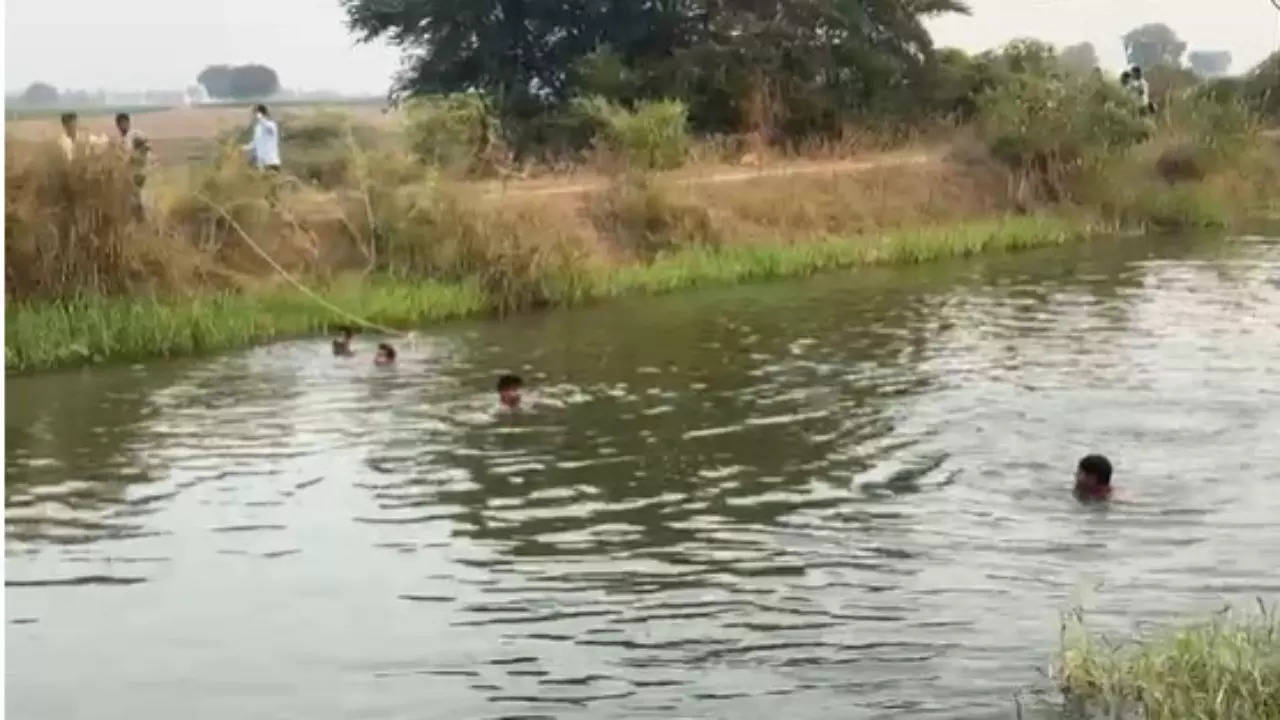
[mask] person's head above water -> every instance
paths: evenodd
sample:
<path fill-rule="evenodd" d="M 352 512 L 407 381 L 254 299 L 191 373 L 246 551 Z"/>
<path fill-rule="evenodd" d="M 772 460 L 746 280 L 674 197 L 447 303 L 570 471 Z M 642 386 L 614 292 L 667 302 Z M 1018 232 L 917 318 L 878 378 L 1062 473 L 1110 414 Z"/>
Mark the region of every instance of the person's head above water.
<path fill-rule="evenodd" d="M 1132 80 L 1137 81 L 1141 80 L 1143 76 L 1143 72 L 1140 66 L 1134 64 L 1129 70 L 1129 74 Z"/>
<path fill-rule="evenodd" d="M 60 120 L 63 129 L 66 136 L 74 139 L 77 133 L 78 127 L 78 117 L 77 113 L 71 112 L 61 113 Z"/>
<path fill-rule="evenodd" d="M 523 385 L 523 381 L 518 375 L 510 374 L 505 374 L 498 379 L 497 386 L 497 390 L 501 404 L 509 408 L 513 408 L 518 407 L 521 401 L 521 390 Z"/>
<path fill-rule="evenodd" d="M 396 359 L 396 351 L 389 343 L 380 343 L 377 348 L 374 360 L 376 365 L 389 365 L 394 363 Z"/>
<path fill-rule="evenodd" d="M 115 124 L 121 135 L 126 135 L 130 132 L 131 126 L 131 118 L 129 114 L 124 112 L 116 114 L 115 119 Z"/>
<path fill-rule="evenodd" d="M 1079 461 L 1075 478 L 1075 491 L 1079 496 L 1087 498 L 1104 498 L 1109 496 L 1111 492 L 1112 465 L 1108 459 L 1102 455 L 1092 454 L 1086 456 Z"/>
<path fill-rule="evenodd" d="M 334 355 L 340 356 L 352 354 L 350 346 L 353 334 L 352 328 L 348 326 L 339 326 L 332 343 Z"/>

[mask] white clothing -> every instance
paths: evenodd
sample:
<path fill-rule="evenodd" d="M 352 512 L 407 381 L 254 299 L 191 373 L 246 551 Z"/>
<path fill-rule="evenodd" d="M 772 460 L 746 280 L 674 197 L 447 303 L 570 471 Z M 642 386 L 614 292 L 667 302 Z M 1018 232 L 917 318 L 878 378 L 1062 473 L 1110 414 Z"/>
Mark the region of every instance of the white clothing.
<path fill-rule="evenodd" d="M 1135 79 L 1130 78 L 1125 85 L 1125 89 L 1131 93 L 1141 106 L 1145 106 L 1149 104 L 1150 100 L 1150 94 L 1149 85 L 1145 78 Z"/>
<path fill-rule="evenodd" d="M 268 117 L 258 114 L 254 124 L 252 141 L 244 147 L 252 154 L 251 161 L 256 168 L 279 167 L 281 163 L 279 148 L 278 125 Z"/>
<path fill-rule="evenodd" d="M 93 134 L 78 134 L 74 140 L 63 132 L 59 134 L 59 143 L 68 161 L 77 155 L 77 150 L 84 149 L 93 152 L 99 151 L 107 146 L 108 141 L 105 136 Z"/>

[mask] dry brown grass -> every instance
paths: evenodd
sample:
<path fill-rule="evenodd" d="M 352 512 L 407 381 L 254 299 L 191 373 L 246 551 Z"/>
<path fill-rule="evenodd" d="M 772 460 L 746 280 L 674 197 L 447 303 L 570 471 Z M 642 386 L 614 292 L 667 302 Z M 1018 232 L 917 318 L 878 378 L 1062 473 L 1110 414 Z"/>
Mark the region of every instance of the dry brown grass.
<path fill-rule="evenodd" d="M 817 234 L 862 233 L 915 225 L 928 225 L 991 216 L 1008 210 L 1005 173 L 990 165 L 964 165 L 941 161 L 875 167 L 856 172 L 805 173 L 754 179 L 731 183 L 694 184 L 683 188 L 688 201 L 709 208 L 740 237 L 800 237 Z"/>
<path fill-rule="evenodd" d="M 104 156 L 65 163 L 50 145 L 12 146 L 6 174 L 10 297 L 61 297 L 83 291 L 117 293 L 139 289 L 188 290 L 204 285 L 241 285 L 273 281 L 276 270 L 239 236 L 242 229 L 291 274 L 319 279 L 354 272 L 452 280 L 475 278 L 509 309 L 540 304 L 549 291 L 541 285 L 548 277 L 572 278 L 574 269 L 604 263 L 644 261 L 689 247 L 707 248 L 763 240 L 798 242 L 832 234 L 856 234 L 987 217 L 1007 210 L 1002 175 L 988 165 L 951 163 L 913 156 L 872 161 L 809 161 L 762 169 L 704 165 L 648 176 L 596 177 L 580 185 L 546 182 L 506 188 L 443 178 L 393 153 L 362 151 L 354 145 L 339 187 L 324 189 L 292 178 L 258 174 L 230 147 L 210 163 L 158 171 L 149 180 L 146 222 L 135 222 L 120 209 L 129 196 L 124 167 Z"/>

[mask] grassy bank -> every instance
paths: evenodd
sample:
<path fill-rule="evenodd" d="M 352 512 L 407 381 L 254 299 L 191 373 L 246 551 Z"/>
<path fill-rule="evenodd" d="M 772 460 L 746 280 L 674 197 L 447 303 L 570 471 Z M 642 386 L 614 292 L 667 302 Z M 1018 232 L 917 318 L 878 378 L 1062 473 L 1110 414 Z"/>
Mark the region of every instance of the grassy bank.
<path fill-rule="evenodd" d="M 1204 720 L 1273 720 L 1280 717 L 1280 619 L 1275 610 L 1264 607 L 1257 613 L 1226 613 L 1206 621 L 1165 629 L 1151 635 L 1117 644 L 1086 629 L 1078 613 L 1065 621 L 1058 679 L 1069 700 L 1089 716 L 1173 720 L 1197 718 Z"/>
<path fill-rule="evenodd" d="M 6 308 L 6 369 L 13 373 L 105 362 L 207 353 L 322 332 L 346 320 L 291 288 L 280 286 L 185 296 L 87 296 L 69 300 L 12 302 Z M 635 293 L 655 294 L 708 285 L 800 276 L 817 272 L 878 264 L 917 263 L 994 251 L 1011 251 L 1083 239 L 1088 229 L 1078 222 L 1032 215 L 859 237 L 826 236 L 806 242 L 758 243 L 717 248 L 693 247 L 657 257 L 653 262 L 600 265 L 542 278 L 543 304 L 562 305 Z M 353 278 L 328 281 L 316 288 L 327 302 L 376 324 L 402 329 L 413 329 L 430 322 L 494 312 L 503 302 L 476 282 L 440 283 L 381 276 L 370 281 Z"/>
<path fill-rule="evenodd" d="M 232 136 L 210 160 L 149 169 L 140 205 L 133 168 L 120 152 L 81 148 L 70 161 L 56 144 L 6 143 L 6 369 L 13 372 L 97 362 L 205 352 L 316 332 L 343 319 L 282 283 L 282 276 L 299 278 L 329 301 L 380 325 L 409 329 L 433 320 L 485 313 L 505 314 L 630 293 L 656 293 L 705 284 L 756 280 L 871 264 L 906 263 L 1061 242 L 1096 230 L 1155 231 L 1227 226 L 1275 203 L 1280 194 L 1280 148 L 1246 104 L 1188 92 L 1152 118 L 1140 115 L 1128 94 L 1097 76 L 1026 71 L 1025 46 L 1015 44 L 1000 57 L 1004 80 L 976 94 L 970 123 L 896 127 L 766 143 L 763 135 L 692 137 L 680 102 L 617 103 L 588 97 L 571 105 L 584 149 L 528 165 L 507 150 L 500 118 L 475 94 L 419 99 L 379 123 L 335 111 L 281 117 L 286 172 L 276 175 L 250 169 Z"/>

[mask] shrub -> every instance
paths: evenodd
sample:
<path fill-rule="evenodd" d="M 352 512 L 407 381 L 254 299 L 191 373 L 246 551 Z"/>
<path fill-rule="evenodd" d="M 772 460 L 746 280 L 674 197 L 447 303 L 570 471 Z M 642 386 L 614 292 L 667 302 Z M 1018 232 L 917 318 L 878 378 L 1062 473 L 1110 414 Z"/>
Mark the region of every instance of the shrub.
<path fill-rule="evenodd" d="M 1252 70 L 1246 77 L 1244 83 L 1244 90 L 1248 104 L 1256 112 L 1274 121 L 1280 120 L 1280 51 L 1271 55 Z"/>
<path fill-rule="evenodd" d="M 1006 82 L 983 95 L 981 101 L 980 134 L 994 157 L 1017 172 L 1025 180 L 1033 181 L 1038 191 L 1053 201 L 1070 198 L 1069 181 L 1085 166 L 1109 154 L 1131 147 L 1150 134 L 1150 125 L 1138 117 L 1131 100 L 1120 88 L 1096 77 L 1041 77 L 1029 75 L 1014 75 Z"/>
<path fill-rule="evenodd" d="M 354 150 L 370 151 L 382 144 L 382 132 L 366 123 L 361 123 L 346 112 L 322 110 L 306 114 L 285 116 L 280 122 L 283 163 L 286 170 L 300 179 L 328 188 L 338 187 L 349 181 L 353 166 Z"/>
<path fill-rule="evenodd" d="M 686 105 L 676 100 L 648 101 L 639 103 L 633 111 L 598 96 L 576 99 L 573 106 L 578 113 L 592 119 L 596 125 L 596 142 L 625 162 L 629 167 L 639 169 L 668 169 L 678 167 L 684 163 L 690 144 Z"/>
<path fill-rule="evenodd" d="M 482 95 L 474 93 L 460 93 L 448 95 L 412 99 L 405 108 L 405 130 L 411 151 L 425 164 L 451 172 L 478 173 L 492 172 L 503 156 L 501 124 Z"/>

